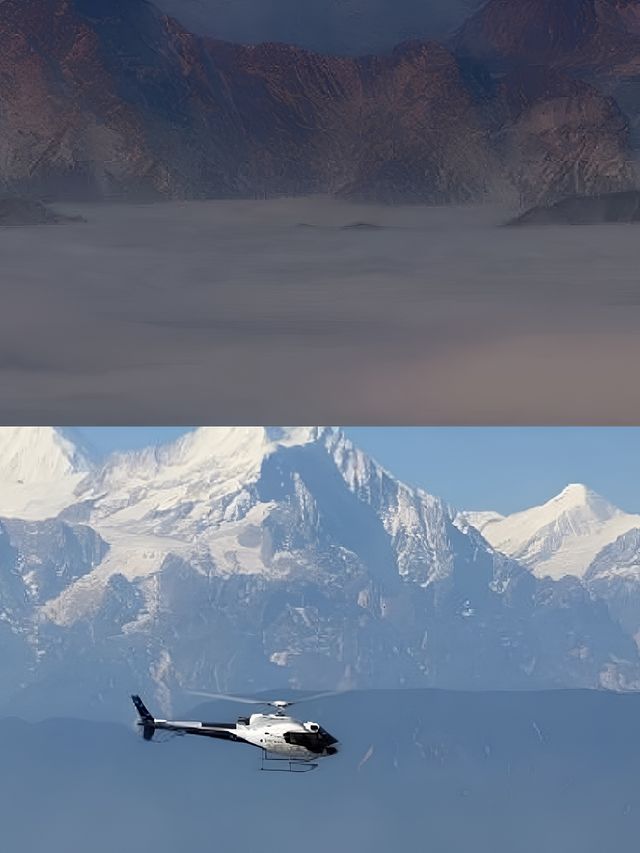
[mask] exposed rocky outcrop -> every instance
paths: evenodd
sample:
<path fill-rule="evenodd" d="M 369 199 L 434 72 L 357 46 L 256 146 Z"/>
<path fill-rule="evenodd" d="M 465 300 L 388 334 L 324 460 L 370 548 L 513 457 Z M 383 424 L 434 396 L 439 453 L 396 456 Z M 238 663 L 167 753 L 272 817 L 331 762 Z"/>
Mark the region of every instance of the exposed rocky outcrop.
<path fill-rule="evenodd" d="M 640 191 L 627 191 L 629 192 L 614 193 L 592 196 L 573 196 L 548 206 L 537 206 L 528 210 L 507 224 L 511 225 L 533 225 L 564 224 L 579 225 L 612 222 L 622 222 L 631 223 L 640 222 Z"/>
<path fill-rule="evenodd" d="M 466 22 L 451 42 L 454 50 L 460 56 L 471 57 L 490 63 L 499 68 L 516 65 L 520 67 L 541 66 L 560 69 L 565 73 L 586 80 L 605 94 L 614 97 L 628 117 L 635 146 L 640 146 L 640 3 L 635 0 L 507 0 L 491 0 Z"/>
<path fill-rule="evenodd" d="M 0 198 L 0 227 L 49 224 L 73 221 L 83 221 L 83 217 L 66 215 L 55 211 L 39 201 L 15 197 Z"/>

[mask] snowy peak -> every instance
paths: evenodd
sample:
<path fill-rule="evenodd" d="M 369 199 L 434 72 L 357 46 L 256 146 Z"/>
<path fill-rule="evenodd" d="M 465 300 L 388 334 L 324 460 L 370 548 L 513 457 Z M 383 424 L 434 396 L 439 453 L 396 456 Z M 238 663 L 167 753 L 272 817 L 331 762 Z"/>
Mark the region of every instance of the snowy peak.
<path fill-rule="evenodd" d="M 211 463 L 233 463 L 243 458 L 247 463 L 260 463 L 265 456 L 281 446 L 285 447 L 308 444 L 319 440 L 326 432 L 325 428 L 315 427 L 201 427 L 187 434 L 167 448 L 168 461 L 193 467 Z"/>
<path fill-rule="evenodd" d="M 565 487 L 560 493 L 541 505 L 504 517 L 491 513 L 467 513 L 466 517 L 496 549 L 520 561 L 540 577 L 549 576 L 557 578 L 567 575 L 582 577 L 598 552 L 621 535 L 640 524 L 640 516 L 627 514 L 583 484 L 573 483 Z"/>
<path fill-rule="evenodd" d="M 202 427 L 188 433 L 172 443 L 135 452 L 115 454 L 95 477 L 82 498 L 93 507 L 91 522 L 109 519 L 109 523 L 147 522 L 147 532 L 189 537 L 206 527 L 211 528 L 223 520 L 237 519 L 248 511 L 255 502 L 254 488 L 260 477 L 265 460 L 280 449 L 323 441 L 330 431 L 322 428 Z"/>
<path fill-rule="evenodd" d="M 0 427 L 0 477 L 3 482 L 42 483 L 79 472 L 86 473 L 91 466 L 83 454 L 62 430 L 50 427 Z"/>
<path fill-rule="evenodd" d="M 0 514 L 7 517 L 13 516 L 31 520 L 36 520 L 54 516 L 73 501 L 76 489 L 91 471 L 92 465 L 86 454 L 78 447 L 64 431 L 49 427 L 0 427 L 0 481 L 2 488 L 0 495 Z"/>
<path fill-rule="evenodd" d="M 568 484 L 559 494 L 539 508 L 546 511 L 552 516 L 557 517 L 565 513 L 576 513 L 589 518 L 605 521 L 621 514 L 621 511 L 595 492 L 583 484 Z"/>
<path fill-rule="evenodd" d="M 109 546 L 109 554 L 89 578 L 82 577 L 47 605 L 47 614 L 59 624 L 70 624 L 99 603 L 115 573 L 135 582 L 161 572 L 169 555 L 199 567 L 199 571 L 220 577 L 259 575 L 271 579 L 303 573 L 309 579 L 333 566 L 339 577 L 347 566 L 367 566 L 378 584 L 394 587 L 401 577 L 426 585 L 452 575 L 454 564 L 453 529 L 448 509 L 437 498 L 402 484 L 356 447 L 338 430 L 331 428 L 250 428 L 200 428 L 161 448 L 116 456 L 91 480 L 64 517 L 91 525 Z M 485 542 L 478 548 L 474 540 L 473 551 L 486 552 Z"/>
<path fill-rule="evenodd" d="M 542 530 L 566 531 L 567 536 L 575 536 L 590 535 L 596 527 L 624 515 L 619 509 L 583 484 L 569 484 L 560 493 L 541 505 L 507 517 L 500 524 L 506 530 L 512 531 L 519 537 L 535 536 Z"/>
<path fill-rule="evenodd" d="M 171 443 L 134 452 L 115 454 L 107 464 L 101 476 L 103 485 L 113 485 L 119 481 L 126 482 L 133 476 L 143 480 L 169 481 L 191 477 L 198 472 L 208 472 L 213 477 L 240 480 L 254 477 L 259 470 L 264 458 L 280 446 L 301 445 L 317 441 L 328 431 L 323 428 L 312 427 L 278 428 L 248 427 L 200 427 Z"/>

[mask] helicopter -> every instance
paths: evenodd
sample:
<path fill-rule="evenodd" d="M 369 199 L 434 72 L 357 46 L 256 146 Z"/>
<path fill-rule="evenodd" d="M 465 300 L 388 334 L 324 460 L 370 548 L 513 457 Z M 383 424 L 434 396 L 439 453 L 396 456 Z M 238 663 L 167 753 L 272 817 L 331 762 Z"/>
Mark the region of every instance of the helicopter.
<path fill-rule="evenodd" d="M 270 771 L 305 772 L 318 768 L 318 759 L 337 755 L 339 741 L 317 723 L 312 721 L 302 722 L 286 714 L 286 709 L 293 705 L 314 700 L 322 697 L 336 695 L 337 691 L 316 694 L 293 701 L 278 700 L 268 701 L 200 691 L 189 691 L 194 695 L 245 704 L 261 706 L 273 711 L 238 717 L 235 723 L 165 720 L 154 718 L 138 695 L 130 696 L 138 714 L 137 725 L 141 727 L 144 740 L 151 741 L 157 731 L 166 731 L 181 735 L 190 734 L 247 744 L 259 748 L 261 752 L 261 770 Z"/>

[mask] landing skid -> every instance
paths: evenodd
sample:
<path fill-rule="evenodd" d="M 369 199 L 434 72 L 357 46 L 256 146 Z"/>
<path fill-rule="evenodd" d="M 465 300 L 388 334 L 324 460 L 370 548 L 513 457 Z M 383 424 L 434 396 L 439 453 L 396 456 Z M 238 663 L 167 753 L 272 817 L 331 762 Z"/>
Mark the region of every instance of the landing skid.
<path fill-rule="evenodd" d="M 318 764 L 310 760 L 290 758 L 276 757 L 271 756 L 264 750 L 262 750 L 261 763 L 261 771 L 270 772 L 283 772 L 302 773 L 311 771 L 317 768 Z"/>

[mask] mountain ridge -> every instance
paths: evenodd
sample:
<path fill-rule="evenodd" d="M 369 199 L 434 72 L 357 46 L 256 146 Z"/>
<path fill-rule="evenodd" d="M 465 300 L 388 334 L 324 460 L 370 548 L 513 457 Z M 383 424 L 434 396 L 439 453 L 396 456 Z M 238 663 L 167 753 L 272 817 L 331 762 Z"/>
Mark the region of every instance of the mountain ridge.
<path fill-rule="evenodd" d="M 8 103 L 0 123 L 6 153 L 0 179 L 7 191 L 58 198 L 253 198 L 321 193 L 368 201 L 441 203 L 520 198 L 533 204 L 569 193 L 615 191 L 629 188 L 635 180 L 624 118 L 615 103 L 584 82 L 563 77 L 560 71 L 506 74 L 497 82 L 469 67 L 440 43 L 409 41 L 385 55 L 354 59 L 317 54 L 287 45 L 241 46 L 195 36 L 142 0 L 108 6 L 86 0 L 5 0 L 0 6 L 0 94 Z"/>

